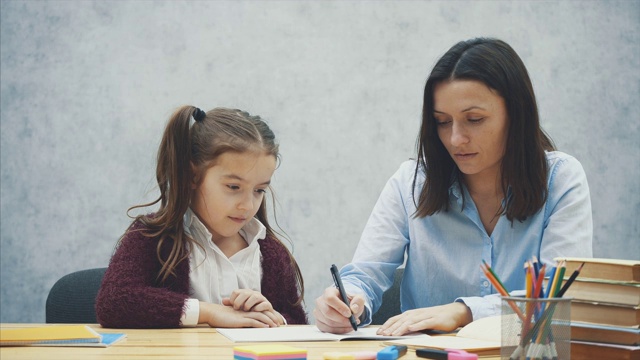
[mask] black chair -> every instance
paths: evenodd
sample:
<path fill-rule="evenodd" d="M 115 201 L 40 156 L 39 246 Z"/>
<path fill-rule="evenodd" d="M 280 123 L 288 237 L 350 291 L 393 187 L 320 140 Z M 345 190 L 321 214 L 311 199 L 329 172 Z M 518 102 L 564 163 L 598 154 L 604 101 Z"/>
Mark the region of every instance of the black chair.
<path fill-rule="evenodd" d="M 372 317 L 372 325 L 381 325 L 388 319 L 396 315 L 400 314 L 400 286 L 403 276 L 404 268 L 397 268 L 394 274 L 394 284 L 383 294 L 382 303 L 379 309 Z"/>
<path fill-rule="evenodd" d="M 78 271 L 66 275 L 61 278 L 54 284 L 49 293 L 46 302 L 46 323 L 97 323 L 95 311 L 95 300 L 105 272 L 107 268 L 97 268 Z"/>

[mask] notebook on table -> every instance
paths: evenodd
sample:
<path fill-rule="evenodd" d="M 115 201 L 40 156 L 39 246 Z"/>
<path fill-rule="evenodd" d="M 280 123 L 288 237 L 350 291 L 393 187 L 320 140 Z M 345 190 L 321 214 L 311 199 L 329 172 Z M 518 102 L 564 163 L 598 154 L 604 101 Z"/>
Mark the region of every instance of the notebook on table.
<path fill-rule="evenodd" d="M 65 346 L 74 347 L 78 346 L 89 347 L 107 347 L 127 337 L 125 333 L 99 333 L 87 325 L 60 325 L 58 326 L 34 327 L 15 329 L 0 329 L 0 346 Z"/>

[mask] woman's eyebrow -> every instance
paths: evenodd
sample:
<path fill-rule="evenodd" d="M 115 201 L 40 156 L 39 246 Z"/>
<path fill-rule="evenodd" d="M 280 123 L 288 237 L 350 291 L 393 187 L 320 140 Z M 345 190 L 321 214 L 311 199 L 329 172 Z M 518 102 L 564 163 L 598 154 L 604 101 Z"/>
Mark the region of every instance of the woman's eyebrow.
<path fill-rule="evenodd" d="M 463 110 L 462 111 L 462 112 L 466 112 L 472 110 L 479 109 L 477 110 L 482 110 L 486 111 L 486 109 L 480 106 L 479 106 L 473 105 L 475 106 L 471 106 Z"/>
<path fill-rule="evenodd" d="M 461 112 L 465 112 L 477 109 L 480 110 L 486 111 L 486 109 L 480 106 L 474 105 L 459 111 Z M 444 112 L 440 111 L 436 109 L 434 109 L 433 112 L 436 113 L 443 114 L 447 114 Z"/>

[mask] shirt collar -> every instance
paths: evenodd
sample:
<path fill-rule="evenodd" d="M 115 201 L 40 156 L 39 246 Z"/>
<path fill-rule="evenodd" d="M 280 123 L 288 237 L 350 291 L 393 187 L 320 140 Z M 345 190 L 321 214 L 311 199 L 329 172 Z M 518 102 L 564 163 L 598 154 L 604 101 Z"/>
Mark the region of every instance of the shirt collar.
<path fill-rule="evenodd" d="M 461 187 L 460 182 L 456 179 L 454 179 L 451 184 L 448 191 L 451 199 L 451 197 L 455 198 L 456 202 L 461 206 L 465 196 L 469 196 L 467 187 L 463 183 Z M 510 200 L 513 195 L 512 192 L 512 187 L 509 185 L 507 188 L 507 194 L 505 198 L 502 202 L 503 206 Z M 464 194 L 461 193 L 461 188 L 464 192 Z"/>
<path fill-rule="evenodd" d="M 184 227 L 185 233 L 200 243 L 204 243 L 211 242 L 212 236 L 210 232 L 193 211 L 189 207 L 184 216 Z M 254 217 L 249 220 L 240 230 L 240 233 L 249 246 L 255 241 L 266 237 L 266 228 L 259 220 Z"/>
<path fill-rule="evenodd" d="M 464 191 L 464 185 L 460 183 L 460 182 L 457 177 L 455 171 L 451 176 L 451 184 L 448 190 L 449 192 L 450 199 L 454 199 L 455 197 L 456 202 L 461 206 L 464 198 L 464 194 L 460 190 Z"/>

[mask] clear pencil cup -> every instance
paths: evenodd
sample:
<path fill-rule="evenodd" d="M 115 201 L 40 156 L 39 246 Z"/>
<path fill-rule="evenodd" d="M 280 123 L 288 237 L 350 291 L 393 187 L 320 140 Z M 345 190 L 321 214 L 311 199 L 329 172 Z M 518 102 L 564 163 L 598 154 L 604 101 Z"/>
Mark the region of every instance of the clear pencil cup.
<path fill-rule="evenodd" d="M 502 313 L 501 322 L 501 359 L 551 360 L 570 360 L 571 352 L 571 328 L 570 324 L 571 314 L 571 298 L 560 298 L 540 299 L 509 297 L 502 297 L 501 309 Z"/>

